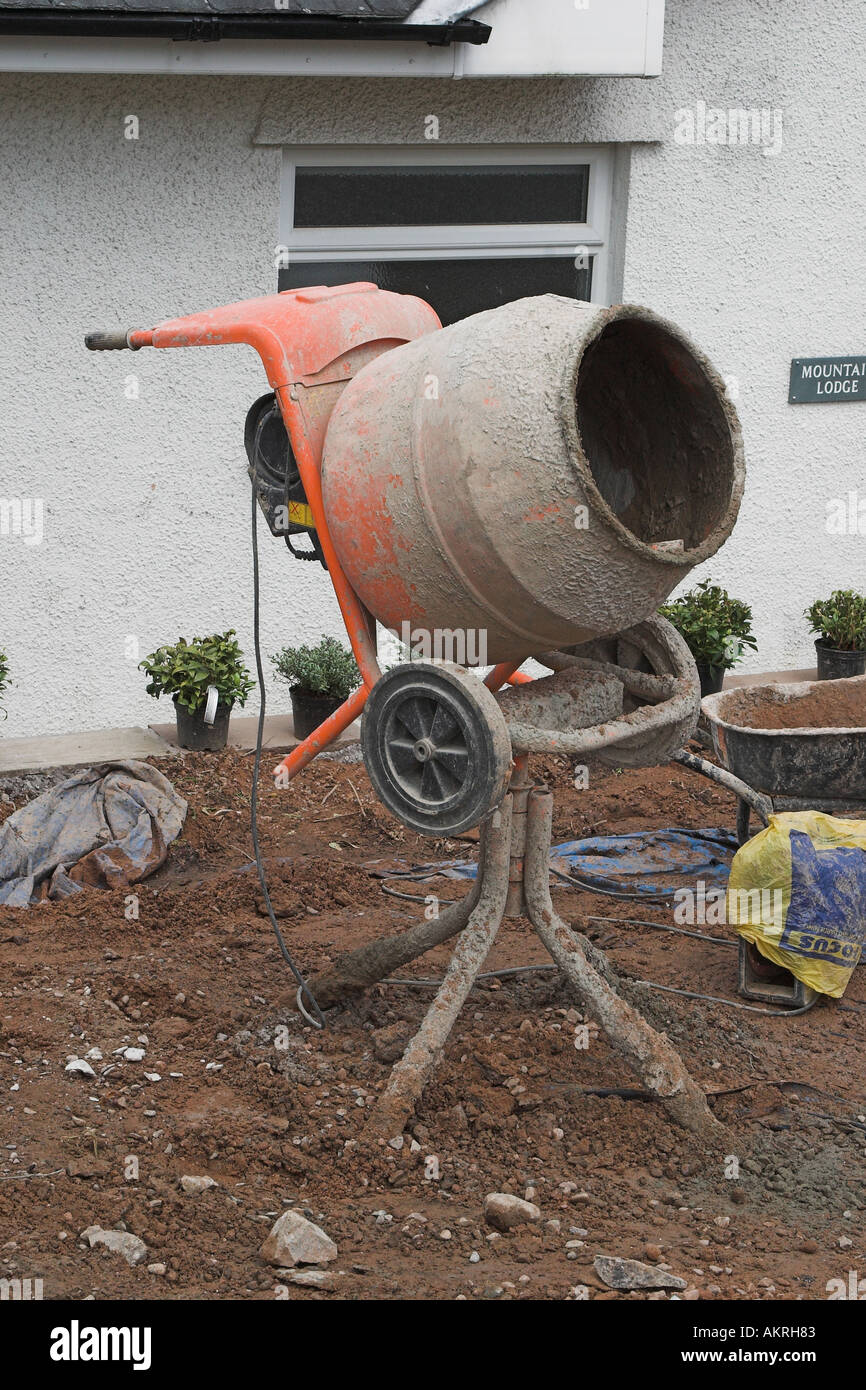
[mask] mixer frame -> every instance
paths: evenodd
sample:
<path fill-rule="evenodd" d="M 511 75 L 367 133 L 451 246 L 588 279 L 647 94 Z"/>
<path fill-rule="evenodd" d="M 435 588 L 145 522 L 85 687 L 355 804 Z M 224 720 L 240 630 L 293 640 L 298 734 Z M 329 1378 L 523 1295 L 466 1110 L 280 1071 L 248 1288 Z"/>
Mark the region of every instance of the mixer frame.
<path fill-rule="evenodd" d="M 465 900 L 446 911 L 438 922 L 422 924 L 337 961 L 337 977 L 359 987 L 384 977 L 383 961 L 413 960 L 433 945 L 460 933 L 445 979 L 418 1033 L 395 1070 L 374 1114 L 374 1127 L 387 1136 L 402 1131 L 504 918 L 526 915 L 583 1006 L 676 1120 L 709 1140 L 721 1132 L 700 1086 L 691 1078 L 676 1051 L 618 991 L 616 979 L 604 955 L 557 917 L 550 900 L 548 863 L 553 797 L 525 779 L 529 751 L 599 754 L 633 767 L 666 760 L 695 729 L 699 700 L 697 670 L 685 644 L 669 623 L 655 616 L 617 635 L 611 661 L 598 651 L 547 652 L 538 659 L 554 673 L 535 682 L 517 669 L 523 660 L 498 662 L 483 680 L 487 690 L 470 702 L 481 737 L 503 723 L 514 754 L 507 767 L 510 784 L 494 756 L 487 794 L 478 808 L 483 844 L 476 885 Z M 154 328 L 91 333 L 84 342 L 93 351 L 246 344 L 258 350 L 284 421 L 318 539 L 361 676 L 360 688 L 274 768 L 274 777 L 290 780 L 359 716 L 382 676 L 377 654 L 375 619 L 350 584 L 334 546 L 323 501 L 321 471 L 324 439 L 332 411 L 346 385 L 362 367 L 381 354 L 442 328 L 437 315 L 424 301 L 360 282 L 336 287 L 312 287 L 237 303 L 161 323 Z M 484 703 L 507 684 L 513 687 L 509 719 Z M 328 998 L 327 980 L 311 982 L 323 1008 L 346 995 Z M 424 670 L 399 669 L 400 681 L 425 680 Z M 422 761 L 428 755 L 427 740 L 419 738 L 414 755 Z M 610 687 L 619 683 L 618 712 L 611 712 Z M 572 713 L 559 721 L 548 717 L 554 708 Z M 443 826 L 431 823 L 425 833 L 441 835 Z M 459 667 L 458 681 L 475 679 Z"/>

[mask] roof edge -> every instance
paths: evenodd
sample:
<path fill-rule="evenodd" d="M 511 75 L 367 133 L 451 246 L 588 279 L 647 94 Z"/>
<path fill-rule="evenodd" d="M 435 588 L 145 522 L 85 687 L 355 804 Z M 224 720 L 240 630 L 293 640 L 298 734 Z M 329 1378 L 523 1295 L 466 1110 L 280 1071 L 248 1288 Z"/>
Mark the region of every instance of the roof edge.
<path fill-rule="evenodd" d="M 4 9 L 0 5 L 0 35 L 40 37 L 51 35 L 78 37 L 166 38 L 177 41 L 198 42 L 245 39 L 416 41 L 443 47 L 456 42 L 486 44 L 492 32 L 491 26 L 466 18 L 439 24 L 426 24 L 365 18 L 238 13 L 202 14 L 136 11 L 78 10 L 27 8 Z"/>

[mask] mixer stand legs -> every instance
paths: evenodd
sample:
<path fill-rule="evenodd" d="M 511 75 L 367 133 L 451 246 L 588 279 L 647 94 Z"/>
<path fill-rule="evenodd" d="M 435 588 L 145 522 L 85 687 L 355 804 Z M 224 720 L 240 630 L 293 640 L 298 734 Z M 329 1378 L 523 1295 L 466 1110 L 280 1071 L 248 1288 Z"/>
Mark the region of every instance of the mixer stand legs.
<path fill-rule="evenodd" d="M 454 951 L 443 981 L 417 1033 L 392 1071 L 387 1087 L 373 1111 L 370 1123 L 374 1131 L 386 1138 L 401 1133 L 443 1049 L 458 1015 L 493 944 L 503 917 L 509 881 L 509 852 L 511 839 L 512 797 L 508 794 L 488 823 L 483 861 L 479 866 L 480 894 Z"/>
<path fill-rule="evenodd" d="M 525 913 L 582 1006 L 628 1063 L 649 1091 L 660 1100 L 678 1123 L 708 1141 L 724 1132 L 709 1109 L 704 1092 L 687 1071 L 677 1051 L 618 993 L 618 980 L 605 955 L 584 936 L 573 931 L 554 911 L 550 895 L 549 870 L 553 796 L 546 789 L 534 789 L 528 795 L 524 873 Z M 372 1132 L 385 1139 L 401 1134 L 442 1052 L 459 1013 L 494 942 L 506 908 L 509 880 L 513 799 L 510 793 L 487 823 L 482 860 L 478 871 L 479 890 L 443 981 L 419 1029 L 396 1066 L 369 1120 Z"/>
<path fill-rule="evenodd" d="M 575 933 L 555 912 L 550 896 L 549 869 L 553 798 L 551 792 L 538 788 L 529 793 L 525 873 L 526 908 L 533 927 L 588 1015 L 595 1021 L 645 1085 L 664 1104 L 674 1119 L 687 1129 L 709 1138 L 723 1131 L 709 1109 L 704 1092 L 687 1071 L 677 1051 L 617 991 L 617 979 L 603 954 L 579 933 Z"/>
<path fill-rule="evenodd" d="M 479 867 L 470 892 L 431 920 L 424 919 L 393 936 L 378 939 L 343 955 L 330 967 L 314 977 L 308 984 L 321 1008 L 329 1008 L 370 987 L 456 935 L 465 928 L 479 900 L 484 879 L 492 874 L 499 855 L 498 841 L 489 839 L 488 829 L 495 816 L 491 816 L 480 828 Z"/>

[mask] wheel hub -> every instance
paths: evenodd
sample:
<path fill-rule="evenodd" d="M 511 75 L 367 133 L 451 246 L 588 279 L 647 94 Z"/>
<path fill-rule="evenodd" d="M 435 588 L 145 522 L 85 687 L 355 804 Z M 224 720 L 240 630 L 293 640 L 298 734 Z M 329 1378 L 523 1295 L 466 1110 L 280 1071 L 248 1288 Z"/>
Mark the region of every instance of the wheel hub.
<path fill-rule="evenodd" d="M 371 691 L 362 720 L 362 750 L 371 781 L 384 804 L 410 827 L 430 835 L 454 834 L 477 824 L 503 796 L 511 764 L 511 749 L 504 718 L 490 692 L 477 677 L 457 666 L 412 663 L 388 671 Z"/>

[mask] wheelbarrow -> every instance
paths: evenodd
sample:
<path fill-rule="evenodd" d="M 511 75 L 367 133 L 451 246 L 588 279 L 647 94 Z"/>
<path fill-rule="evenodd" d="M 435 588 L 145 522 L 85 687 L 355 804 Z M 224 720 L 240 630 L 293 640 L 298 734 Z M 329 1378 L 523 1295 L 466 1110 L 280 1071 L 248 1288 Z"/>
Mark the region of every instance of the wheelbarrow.
<path fill-rule="evenodd" d="M 531 752 L 566 753 L 640 767 L 667 760 L 693 735 L 699 712 L 699 677 L 685 642 L 655 611 L 691 568 L 716 552 L 735 524 L 745 477 L 737 417 L 717 371 L 676 326 L 638 305 L 606 308 L 553 295 L 520 300 L 443 328 L 429 304 L 363 283 L 287 291 L 138 329 L 88 335 L 90 350 L 249 344 L 260 353 L 271 390 L 252 410 L 246 433 L 253 483 L 273 534 L 306 532 L 332 583 L 362 680 L 358 690 L 277 766 L 274 776 L 286 782 L 362 714 L 361 741 L 366 770 L 382 802 L 410 828 L 436 838 L 481 826 L 481 859 L 474 893 L 430 923 L 355 954 L 307 986 L 322 1008 L 460 933 L 442 989 L 379 1104 L 380 1127 L 393 1134 L 411 1109 L 504 918 L 526 914 L 565 976 L 672 1113 L 696 1129 L 710 1123 L 706 1102 L 671 1047 L 619 995 L 602 954 L 555 916 L 549 894 L 550 796 L 527 777 Z M 423 654 L 382 672 L 377 653 L 377 621 Z M 518 668 L 531 656 L 551 673 L 533 681 Z M 491 667 L 482 681 L 468 667 Z"/>
<path fill-rule="evenodd" d="M 731 790 L 738 798 L 737 837 L 740 844 L 747 842 L 752 811 L 764 826 L 774 812 L 811 810 L 866 819 L 866 675 L 836 680 L 749 686 L 720 692 L 703 698 L 702 713 L 719 766 L 683 750 L 676 760 Z M 815 992 L 784 970 L 763 959 L 755 947 L 741 938 L 739 944 L 739 991 L 748 998 L 798 1008 L 806 1008 L 818 998 Z"/>

